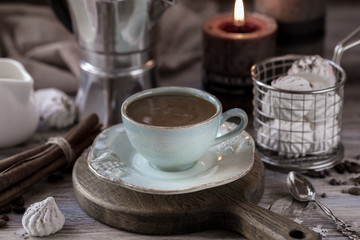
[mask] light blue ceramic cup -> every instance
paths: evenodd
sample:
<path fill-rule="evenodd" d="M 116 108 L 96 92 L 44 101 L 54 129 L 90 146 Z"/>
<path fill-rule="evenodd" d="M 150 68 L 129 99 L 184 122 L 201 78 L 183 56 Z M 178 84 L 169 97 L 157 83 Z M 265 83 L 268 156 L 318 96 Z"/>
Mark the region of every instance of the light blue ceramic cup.
<path fill-rule="evenodd" d="M 179 171 L 187 169 L 194 165 L 210 147 L 225 141 L 239 134 L 247 126 L 248 120 L 246 113 L 240 109 L 231 109 L 222 114 L 222 106 L 219 100 L 212 95 L 204 91 L 192 88 L 184 87 L 159 87 L 161 88 L 148 89 L 133 95 L 123 102 L 121 110 L 123 124 L 128 138 L 135 150 L 157 168 L 166 171 Z M 127 109 L 130 104 L 142 98 L 154 95 L 165 94 L 187 94 L 202 98 L 212 103 L 216 108 L 216 113 L 205 121 L 190 125 L 184 126 L 166 127 L 146 125 L 135 121 L 127 115 Z M 221 124 L 231 117 L 236 117 L 240 119 L 240 123 L 236 128 L 222 136 L 217 137 L 217 133 Z"/>

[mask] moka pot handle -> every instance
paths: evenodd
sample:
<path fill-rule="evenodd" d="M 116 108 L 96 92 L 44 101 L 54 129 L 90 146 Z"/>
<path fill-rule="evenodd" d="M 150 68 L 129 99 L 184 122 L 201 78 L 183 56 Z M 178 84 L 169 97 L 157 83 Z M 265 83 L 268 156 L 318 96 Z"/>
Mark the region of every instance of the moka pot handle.
<path fill-rule="evenodd" d="M 73 32 L 71 19 L 69 11 L 68 6 L 65 0 L 48 0 L 48 2 L 50 6 L 54 12 L 57 17 L 67 29 L 71 32 Z"/>

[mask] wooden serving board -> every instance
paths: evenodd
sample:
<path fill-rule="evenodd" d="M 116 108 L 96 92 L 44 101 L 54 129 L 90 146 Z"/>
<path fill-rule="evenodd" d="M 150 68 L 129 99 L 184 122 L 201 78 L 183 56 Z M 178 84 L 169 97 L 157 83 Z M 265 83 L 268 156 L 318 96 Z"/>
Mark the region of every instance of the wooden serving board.
<path fill-rule="evenodd" d="M 181 234 L 212 229 L 225 229 L 235 231 L 244 235 L 249 239 L 321 239 L 320 235 L 312 231 L 308 228 L 270 211 L 260 207 L 255 204 L 261 199 L 264 188 L 264 165 L 257 156 L 252 170 L 242 178 L 226 185 L 185 194 L 171 195 L 161 195 L 141 193 L 106 182 L 95 176 L 89 169 L 87 165 L 86 156 L 81 156 L 73 168 L 73 180 L 75 196 L 81 208 L 90 216 L 108 225 L 124 230 L 136 233 L 158 235 Z"/>

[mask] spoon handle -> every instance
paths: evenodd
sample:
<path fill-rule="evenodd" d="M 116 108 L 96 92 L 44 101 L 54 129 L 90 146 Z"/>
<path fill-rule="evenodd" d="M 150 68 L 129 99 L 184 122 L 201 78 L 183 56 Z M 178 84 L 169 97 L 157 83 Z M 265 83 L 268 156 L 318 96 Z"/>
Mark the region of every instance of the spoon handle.
<path fill-rule="evenodd" d="M 360 234 L 358 230 L 343 220 L 336 217 L 332 212 L 332 211 L 319 201 L 315 200 L 315 201 L 317 204 L 324 212 L 326 214 L 334 221 L 338 230 L 340 231 L 346 236 L 353 240 L 360 240 Z"/>

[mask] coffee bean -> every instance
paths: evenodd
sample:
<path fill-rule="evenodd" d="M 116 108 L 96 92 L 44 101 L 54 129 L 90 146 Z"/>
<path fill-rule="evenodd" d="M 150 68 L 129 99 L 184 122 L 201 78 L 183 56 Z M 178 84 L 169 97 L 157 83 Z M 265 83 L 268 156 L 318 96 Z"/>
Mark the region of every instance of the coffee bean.
<path fill-rule="evenodd" d="M 7 225 L 7 221 L 3 220 L 5 219 L 0 219 L 0 228 L 6 225 Z"/>
<path fill-rule="evenodd" d="M 340 185 L 340 182 L 334 178 L 332 178 L 329 182 L 330 185 Z"/>
<path fill-rule="evenodd" d="M 343 162 L 345 163 L 345 167 L 348 172 L 351 173 L 359 173 L 360 171 L 360 165 L 354 162 L 347 161 Z"/>
<path fill-rule="evenodd" d="M 24 198 L 21 196 L 18 197 L 11 202 L 17 206 L 24 206 L 25 202 Z"/>
<path fill-rule="evenodd" d="M 348 170 L 349 173 L 360 173 L 360 165 L 351 165 Z"/>
<path fill-rule="evenodd" d="M 4 214 L 12 212 L 11 211 L 11 207 L 9 205 L 5 205 L 1 207 L 0 210 L 0 214 Z"/>
<path fill-rule="evenodd" d="M 8 215 L 2 215 L 0 218 L 1 219 L 6 220 L 4 221 L 9 221 L 9 219 Z"/>
<path fill-rule="evenodd" d="M 13 212 L 19 214 L 21 214 L 25 212 L 25 207 L 21 206 L 14 206 L 12 209 Z"/>
<path fill-rule="evenodd" d="M 346 171 L 345 166 L 343 163 L 340 163 L 338 164 L 334 167 L 336 171 L 340 174 L 341 174 L 345 173 L 345 169 Z"/>
<path fill-rule="evenodd" d="M 322 193 L 321 196 L 322 198 L 326 198 L 327 196 L 327 194 L 326 193 Z"/>
<path fill-rule="evenodd" d="M 355 178 L 352 180 L 356 183 L 360 183 L 360 176 Z"/>
<path fill-rule="evenodd" d="M 318 178 L 320 175 L 320 173 L 316 171 L 312 170 L 310 170 L 306 172 L 305 175 L 313 178 Z"/>
<path fill-rule="evenodd" d="M 325 171 L 320 171 L 319 174 L 319 178 L 325 178 L 326 176 L 327 175 L 323 172 Z"/>
<path fill-rule="evenodd" d="M 354 195 L 359 196 L 360 194 L 360 188 L 358 187 L 353 187 L 349 189 L 348 188 L 348 193 Z"/>

